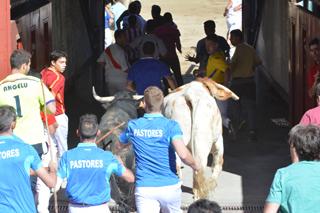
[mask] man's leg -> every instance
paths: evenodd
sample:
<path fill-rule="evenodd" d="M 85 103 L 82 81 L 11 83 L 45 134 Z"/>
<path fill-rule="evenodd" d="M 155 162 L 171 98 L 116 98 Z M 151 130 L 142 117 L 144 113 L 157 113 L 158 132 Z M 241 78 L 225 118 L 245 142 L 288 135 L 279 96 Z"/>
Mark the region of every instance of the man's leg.
<path fill-rule="evenodd" d="M 175 79 L 177 84 L 177 86 L 181 86 L 185 83 L 183 83 L 183 79 L 181 73 L 181 69 L 179 60 L 178 56 L 176 57 L 172 59 L 171 58 L 171 62 L 170 65 L 172 70 L 174 74 Z"/>
<path fill-rule="evenodd" d="M 30 176 L 31 188 L 34 195 L 36 195 L 36 188 L 37 180 L 37 176 Z M 40 144 L 36 144 L 32 145 L 32 146 L 37 152 L 40 158 L 42 157 L 43 151 L 42 143 L 38 143 Z"/>
<path fill-rule="evenodd" d="M 161 187 L 157 187 L 159 188 L 158 193 L 158 201 L 160 202 L 161 208 L 161 213 L 182 213 L 181 206 L 181 193 L 182 195 L 181 187 L 181 183 L 176 184 L 171 186 Z"/>
<path fill-rule="evenodd" d="M 137 213 L 159 213 L 160 211 L 160 204 L 155 198 L 156 194 L 159 193 L 163 193 L 156 190 L 160 187 L 136 187 L 135 192 L 135 200 L 137 209 Z"/>
<path fill-rule="evenodd" d="M 64 152 L 68 150 L 67 138 L 68 134 L 68 118 L 65 113 L 60 115 L 56 116 L 55 117 L 58 124 L 58 128 L 57 128 L 54 136 L 58 146 L 58 152 L 60 158 Z"/>
<path fill-rule="evenodd" d="M 49 208 L 49 201 L 52 194 L 50 188 L 46 186 L 44 182 L 39 178 L 37 178 L 37 183 L 36 188 L 37 194 L 36 198 L 37 208 L 38 213 L 49 213 L 48 206 Z M 42 155 L 42 162 L 44 167 L 48 167 L 48 165 L 51 160 L 51 154 L 52 153 L 54 159 L 52 159 L 53 160 L 57 160 L 57 146 L 56 142 L 53 137 L 50 137 L 51 146 L 50 147 L 46 152 L 46 153 Z M 46 136 L 48 134 L 46 130 L 45 131 Z M 48 138 L 48 136 L 45 137 Z"/>

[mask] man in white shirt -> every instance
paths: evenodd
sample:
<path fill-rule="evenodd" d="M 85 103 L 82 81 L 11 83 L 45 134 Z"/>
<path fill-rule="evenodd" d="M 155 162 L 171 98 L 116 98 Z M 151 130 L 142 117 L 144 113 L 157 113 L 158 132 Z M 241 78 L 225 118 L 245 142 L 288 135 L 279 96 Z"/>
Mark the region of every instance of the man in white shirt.
<path fill-rule="evenodd" d="M 121 30 L 117 30 L 114 34 L 115 40 L 116 42 L 105 49 L 105 50 L 100 56 L 97 61 L 99 63 L 104 65 L 105 73 L 105 81 L 107 85 L 107 91 L 109 95 L 113 95 L 117 92 L 125 89 L 126 87 L 127 73 L 129 65 L 127 60 L 127 56 L 124 47 L 126 46 L 127 42 L 125 31 Z"/>

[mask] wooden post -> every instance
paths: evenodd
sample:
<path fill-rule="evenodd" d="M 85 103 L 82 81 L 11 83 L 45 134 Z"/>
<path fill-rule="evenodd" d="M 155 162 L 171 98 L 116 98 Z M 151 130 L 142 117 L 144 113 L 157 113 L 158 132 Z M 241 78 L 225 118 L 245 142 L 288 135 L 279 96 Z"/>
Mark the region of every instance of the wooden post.
<path fill-rule="evenodd" d="M 0 3 L 0 12 L 1 16 L 0 21 L 0 69 L 0 81 L 10 73 L 10 60 L 9 62 L 11 51 L 11 37 L 10 16 L 10 0 L 1 0 Z"/>

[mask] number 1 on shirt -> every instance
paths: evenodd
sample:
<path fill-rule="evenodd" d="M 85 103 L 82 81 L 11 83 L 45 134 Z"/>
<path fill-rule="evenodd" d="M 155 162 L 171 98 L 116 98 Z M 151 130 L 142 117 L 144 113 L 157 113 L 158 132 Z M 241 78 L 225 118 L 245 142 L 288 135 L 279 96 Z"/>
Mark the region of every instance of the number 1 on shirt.
<path fill-rule="evenodd" d="M 16 104 L 16 112 L 18 117 L 22 117 L 21 107 L 20 100 L 19 96 L 17 95 L 18 96 L 14 96 Z"/>

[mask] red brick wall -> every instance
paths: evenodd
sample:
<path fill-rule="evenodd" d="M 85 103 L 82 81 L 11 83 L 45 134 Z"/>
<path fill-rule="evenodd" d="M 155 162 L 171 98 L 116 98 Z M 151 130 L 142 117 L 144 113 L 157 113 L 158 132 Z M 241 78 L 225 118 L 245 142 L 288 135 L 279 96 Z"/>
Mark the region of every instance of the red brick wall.
<path fill-rule="evenodd" d="M 0 68 L 0 80 L 2 79 L 10 73 L 10 65 L 9 60 L 11 52 L 11 40 L 10 19 L 10 0 L 1 0 L 0 3 L 0 12 L 1 16 L 0 21 Z"/>

